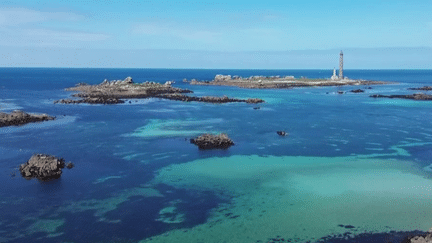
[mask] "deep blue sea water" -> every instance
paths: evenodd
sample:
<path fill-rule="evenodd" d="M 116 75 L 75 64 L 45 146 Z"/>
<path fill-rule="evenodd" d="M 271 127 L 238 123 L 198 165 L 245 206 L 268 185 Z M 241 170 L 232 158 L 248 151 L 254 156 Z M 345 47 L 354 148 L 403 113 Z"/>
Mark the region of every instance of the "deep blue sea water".
<path fill-rule="evenodd" d="M 426 230 L 432 226 L 432 219 L 416 219 L 415 210 L 426 211 L 431 207 L 422 203 L 424 198 L 430 197 L 432 141 L 432 102 L 422 101 L 372 99 L 370 94 L 401 94 L 414 93 L 406 88 L 432 85 L 432 70 L 345 70 L 345 75 L 353 79 L 392 81 L 397 83 L 375 86 L 358 95 L 350 92 L 340 95 L 336 91 L 347 91 L 363 87 L 328 87 L 281 90 L 252 90 L 230 87 L 192 86 L 181 81 L 185 79 L 211 80 L 218 73 L 244 76 L 261 75 L 291 75 L 312 78 L 327 78 L 332 75 L 332 70 L 224 70 L 162 69 L 98 69 L 0 68 L 0 113 L 19 109 L 34 113 L 45 113 L 58 117 L 53 121 L 0 129 L 0 242 L 137 242 L 141 240 L 163 242 L 256 242 L 280 235 L 290 239 L 298 236 L 303 240 L 313 240 L 306 235 L 323 237 L 331 233 L 338 233 L 338 224 L 347 224 L 346 219 L 354 218 L 358 228 L 377 232 L 396 230 Z M 193 90 L 196 95 L 224 95 L 241 98 L 257 97 L 266 100 L 259 110 L 252 109 L 257 105 L 243 104 L 207 104 L 148 99 L 120 105 L 54 105 L 52 101 L 69 97 L 71 93 L 63 90 L 80 82 L 96 84 L 106 79 L 123 79 L 130 76 L 137 82 L 153 81 L 162 83 L 169 80 L 175 81 L 174 86 Z M 35 153 L 48 153 L 76 163 L 72 170 L 65 170 L 61 179 L 44 183 L 34 180 L 27 181 L 19 176 L 18 166 L 28 160 Z M 380 220 L 358 213 L 347 204 L 340 204 L 341 217 L 330 208 L 330 200 L 320 201 L 323 197 L 355 198 L 368 192 L 371 199 L 353 206 L 365 205 L 367 211 L 382 213 L 390 218 L 413 213 L 413 218 L 397 221 L 384 225 Z M 315 212 L 302 204 L 284 219 L 280 227 L 267 222 L 281 222 L 279 216 L 286 205 L 276 200 L 308 201 L 328 213 L 296 222 L 303 224 L 301 232 L 281 226 L 295 224 L 295 212 Z M 237 144 L 227 150 L 199 151 L 188 139 L 204 132 L 226 132 Z M 266 198 L 272 206 L 251 204 L 257 197 L 274 193 L 268 188 L 277 188 L 287 193 L 282 199 Z M 336 230 L 313 227 L 314 223 L 329 218 Z M 229 169 L 253 157 L 251 167 Z M 399 203 L 386 206 L 395 210 L 381 209 L 382 203 L 389 203 L 394 196 Z M 258 231 L 254 222 L 262 219 L 266 230 Z M 277 137 L 277 130 L 286 130 L 289 137 Z M 315 188 L 316 183 L 329 183 L 330 187 Z M 398 178 L 397 184 L 382 185 Z M 305 158 L 308 162 L 299 165 Z"/>

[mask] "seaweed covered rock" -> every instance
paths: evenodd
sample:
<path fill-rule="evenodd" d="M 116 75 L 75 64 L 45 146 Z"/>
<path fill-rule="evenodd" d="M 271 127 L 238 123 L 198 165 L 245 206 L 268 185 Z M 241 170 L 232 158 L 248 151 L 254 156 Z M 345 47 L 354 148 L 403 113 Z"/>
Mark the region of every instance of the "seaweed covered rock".
<path fill-rule="evenodd" d="M 9 114 L 5 113 L 0 113 L 0 127 L 9 126 L 16 126 L 34 122 L 46 121 L 55 119 L 55 117 L 48 116 L 47 114 L 42 114 L 38 115 L 34 114 L 29 114 L 25 112 L 19 110 L 15 110 Z"/>
<path fill-rule="evenodd" d="M 60 178 L 61 174 L 62 174 L 62 170 L 65 166 L 65 162 L 63 158 L 57 158 L 53 156 L 44 154 L 35 154 L 25 163 L 20 165 L 19 169 L 22 175 L 25 179 L 29 179 L 36 178 L 43 181 Z"/>
<path fill-rule="evenodd" d="M 215 135 L 209 134 L 204 134 L 200 136 L 190 140 L 190 142 L 196 145 L 201 149 L 226 149 L 235 144 L 234 143 L 230 138 L 229 138 L 227 134 L 222 133 L 222 134 Z"/>

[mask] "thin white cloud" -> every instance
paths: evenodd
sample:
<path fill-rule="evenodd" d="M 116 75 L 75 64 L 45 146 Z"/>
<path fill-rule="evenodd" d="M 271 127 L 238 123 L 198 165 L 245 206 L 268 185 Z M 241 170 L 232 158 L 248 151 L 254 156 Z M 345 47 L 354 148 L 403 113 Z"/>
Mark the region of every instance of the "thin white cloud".
<path fill-rule="evenodd" d="M 178 38 L 189 41 L 196 41 L 208 43 L 213 43 L 218 41 L 224 36 L 222 32 L 218 31 L 213 31 L 202 29 L 197 29 L 192 27 L 176 26 L 168 24 L 146 23 L 138 24 L 133 27 L 132 33 L 138 35 L 145 35 L 158 36 L 173 37 Z"/>
<path fill-rule="evenodd" d="M 78 32 L 68 31 L 57 31 L 45 29 L 32 29 L 22 32 L 27 36 L 32 38 L 36 40 L 59 41 L 102 41 L 108 39 L 110 35 L 95 33 Z"/>
<path fill-rule="evenodd" d="M 22 8 L 0 8 L 0 26 L 14 26 L 29 23 L 33 23 L 51 21 L 79 21 L 85 19 L 85 17 L 74 13 L 66 12 L 45 12 L 28 9 Z"/>
<path fill-rule="evenodd" d="M 78 47 L 81 45 L 88 45 L 84 43 L 94 42 L 97 43 L 108 39 L 112 36 L 100 33 L 92 33 L 73 31 L 63 31 L 44 29 L 4 29 L 0 29 L 0 34 L 2 37 L 0 40 L 0 45 L 9 46 L 51 46 L 74 47 Z"/>

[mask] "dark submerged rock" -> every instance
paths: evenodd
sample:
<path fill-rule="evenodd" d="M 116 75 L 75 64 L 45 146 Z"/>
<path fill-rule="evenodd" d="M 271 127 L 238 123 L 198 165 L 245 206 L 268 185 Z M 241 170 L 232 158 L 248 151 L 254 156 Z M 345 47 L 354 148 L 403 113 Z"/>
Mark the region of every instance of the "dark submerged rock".
<path fill-rule="evenodd" d="M 38 115 L 34 114 L 29 114 L 25 112 L 19 110 L 15 110 L 9 114 L 5 113 L 0 113 L 0 127 L 9 126 L 16 126 L 34 122 L 46 121 L 55 119 L 55 117 L 48 116 L 47 114 L 42 114 Z"/>
<path fill-rule="evenodd" d="M 355 89 L 357 90 L 352 90 L 349 92 L 356 93 L 362 93 L 365 91 L 361 89 Z"/>
<path fill-rule="evenodd" d="M 70 162 L 66 164 L 66 168 L 69 169 L 71 169 L 75 167 L 74 163 Z"/>
<path fill-rule="evenodd" d="M 423 86 L 425 87 L 415 88 L 408 88 L 408 90 L 416 90 L 431 91 L 432 90 L 432 86 Z"/>
<path fill-rule="evenodd" d="M 230 138 L 229 138 L 227 134 L 221 133 L 223 134 L 216 135 L 208 134 L 204 134 L 200 136 L 190 140 L 190 142 L 196 145 L 201 149 L 226 149 L 235 144 L 234 143 Z"/>
<path fill-rule="evenodd" d="M 289 134 L 284 131 L 277 131 L 277 134 L 280 136 L 286 136 Z"/>
<path fill-rule="evenodd" d="M 43 181 L 60 178 L 61 174 L 62 174 L 62 170 L 65 166 L 65 162 L 63 158 L 57 158 L 53 156 L 44 154 L 35 154 L 25 163 L 20 165 L 19 169 L 22 175 L 25 179 L 29 179 L 36 178 Z"/>

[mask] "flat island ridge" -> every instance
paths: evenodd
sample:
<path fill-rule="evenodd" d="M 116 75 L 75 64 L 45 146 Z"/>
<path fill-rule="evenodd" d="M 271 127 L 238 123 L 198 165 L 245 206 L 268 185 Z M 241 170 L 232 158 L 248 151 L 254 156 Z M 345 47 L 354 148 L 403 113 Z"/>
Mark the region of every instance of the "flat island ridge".
<path fill-rule="evenodd" d="M 360 85 L 377 85 L 388 84 L 392 82 L 376 81 L 357 80 L 347 79 L 349 78 L 337 79 L 333 78 L 329 79 L 311 79 L 303 77 L 299 78 L 295 78 L 294 76 L 253 76 L 246 78 L 240 76 L 222 75 L 218 74 L 220 75 L 216 75 L 214 79 L 210 81 L 198 81 L 194 79 L 190 81 L 185 79 L 182 81 L 188 82 L 192 85 L 203 85 L 226 86 L 234 86 L 243 88 L 258 89 L 285 89 L 299 87 L 335 86 Z"/>

